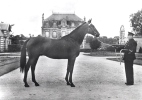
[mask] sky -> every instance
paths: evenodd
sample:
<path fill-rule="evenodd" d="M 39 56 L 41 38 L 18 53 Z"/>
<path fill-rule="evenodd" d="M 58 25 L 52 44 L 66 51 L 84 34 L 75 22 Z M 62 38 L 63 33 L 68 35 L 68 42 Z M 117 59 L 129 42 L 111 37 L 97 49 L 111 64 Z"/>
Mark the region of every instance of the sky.
<path fill-rule="evenodd" d="M 0 6 L 0 21 L 11 24 L 15 24 L 14 25 L 12 29 L 12 32 L 14 35 L 23 34 L 26 36 L 29 36 L 29 34 L 34 34 L 32 35 L 36 36 L 41 34 L 42 14 L 44 13 L 45 17 L 46 18 L 53 14 L 52 13 L 52 12 L 65 13 L 74 13 L 78 16 L 83 19 L 85 15 L 87 21 L 88 20 L 92 17 L 92 24 L 96 27 L 99 32 L 101 36 L 105 36 L 110 37 L 119 36 L 120 30 L 121 25 L 124 25 L 126 36 L 128 31 L 131 31 L 130 22 L 130 15 L 137 12 L 137 11 L 142 9 L 142 0 L 0 0 L 1 5 Z"/>

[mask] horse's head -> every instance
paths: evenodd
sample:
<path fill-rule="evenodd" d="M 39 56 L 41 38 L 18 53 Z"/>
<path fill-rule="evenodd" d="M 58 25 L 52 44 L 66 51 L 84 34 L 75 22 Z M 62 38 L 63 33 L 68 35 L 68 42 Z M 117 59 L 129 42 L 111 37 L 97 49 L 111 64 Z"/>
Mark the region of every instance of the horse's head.
<path fill-rule="evenodd" d="M 88 33 L 93 35 L 94 36 L 99 37 L 100 34 L 99 33 L 95 27 L 91 22 L 92 19 L 91 18 L 88 22 L 89 28 L 88 29 Z"/>

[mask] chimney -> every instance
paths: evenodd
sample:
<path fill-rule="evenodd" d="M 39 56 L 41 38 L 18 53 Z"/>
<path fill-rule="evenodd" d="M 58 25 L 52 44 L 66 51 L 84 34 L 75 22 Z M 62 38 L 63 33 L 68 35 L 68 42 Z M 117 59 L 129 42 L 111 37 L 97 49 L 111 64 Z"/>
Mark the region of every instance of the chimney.
<path fill-rule="evenodd" d="M 43 36 L 43 31 L 44 19 L 44 12 L 42 15 L 42 23 L 41 30 Z M 31 38 L 31 33 L 30 36 Z"/>
<path fill-rule="evenodd" d="M 44 22 L 44 12 L 42 15 L 42 26 Z"/>
<path fill-rule="evenodd" d="M 84 22 L 86 22 L 86 17 L 84 15 Z"/>

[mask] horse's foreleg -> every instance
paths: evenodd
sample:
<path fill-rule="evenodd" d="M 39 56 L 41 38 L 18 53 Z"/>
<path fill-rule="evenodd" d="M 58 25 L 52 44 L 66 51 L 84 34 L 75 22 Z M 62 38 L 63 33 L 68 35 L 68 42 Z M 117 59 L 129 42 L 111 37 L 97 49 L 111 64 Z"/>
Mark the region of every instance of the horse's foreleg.
<path fill-rule="evenodd" d="M 72 77 L 73 71 L 75 60 L 77 58 L 73 58 L 69 59 L 69 67 L 70 75 L 69 79 L 70 85 L 71 87 L 75 87 L 75 86 L 72 81 Z"/>
<path fill-rule="evenodd" d="M 33 61 L 31 68 L 32 78 L 32 80 L 35 84 L 35 86 L 39 86 L 39 85 L 36 80 L 35 77 L 35 69 L 38 58 L 34 60 Z"/>
<path fill-rule="evenodd" d="M 29 87 L 28 83 L 27 82 L 27 77 L 28 71 L 30 67 L 30 57 L 25 67 L 24 74 L 24 79 L 23 80 L 25 84 L 25 87 Z"/>

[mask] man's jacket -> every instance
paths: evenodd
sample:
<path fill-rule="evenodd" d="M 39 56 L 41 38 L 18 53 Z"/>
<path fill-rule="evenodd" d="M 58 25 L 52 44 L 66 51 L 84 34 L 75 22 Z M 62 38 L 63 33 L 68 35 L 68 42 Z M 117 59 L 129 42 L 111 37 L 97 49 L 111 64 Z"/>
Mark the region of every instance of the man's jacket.
<path fill-rule="evenodd" d="M 123 60 L 126 61 L 132 61 L 136 59 L 135 53 L 136 51 L 137 43 L 134 39 L 130 39 L 125 45 L 124 49 L 127 49 L 125 50 L 124 51 L 124 56 Z"/>

